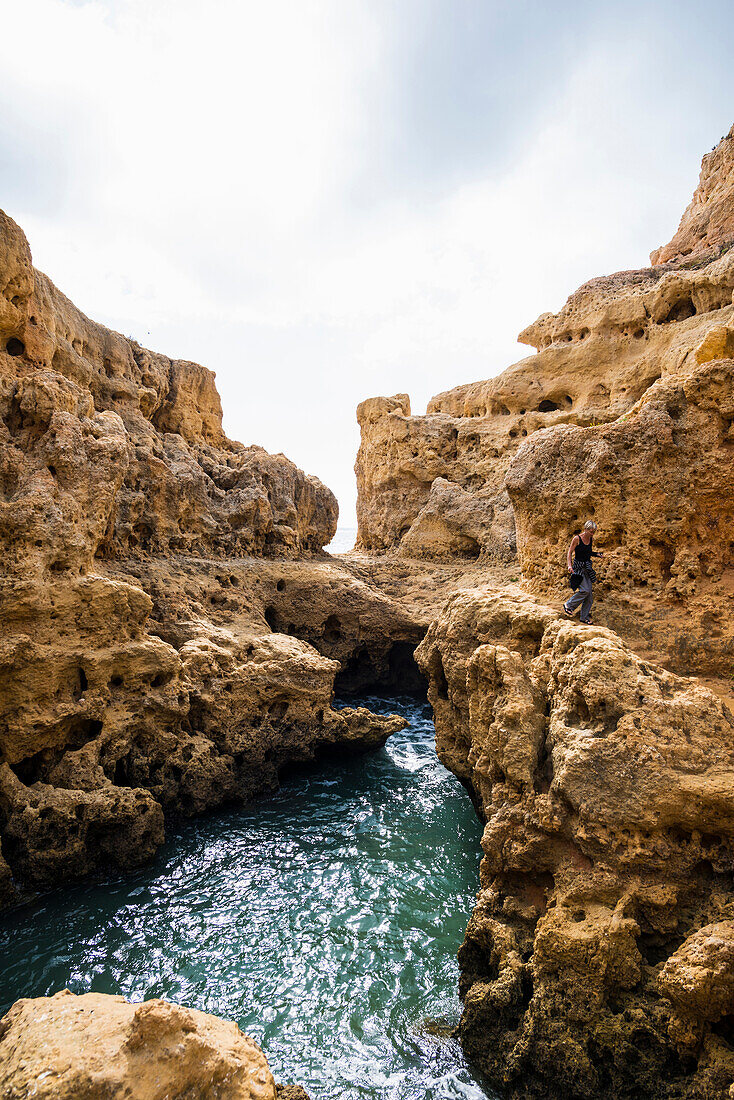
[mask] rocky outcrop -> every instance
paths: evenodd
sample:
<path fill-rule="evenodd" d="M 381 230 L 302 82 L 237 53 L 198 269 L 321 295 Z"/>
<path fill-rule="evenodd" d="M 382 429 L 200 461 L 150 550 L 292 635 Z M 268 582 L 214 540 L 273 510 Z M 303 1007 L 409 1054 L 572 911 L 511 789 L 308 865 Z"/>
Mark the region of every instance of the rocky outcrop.
<path fill-rule="evenodd" d="M 18 1000 L 0 1022 L 0 1094 L 6 1100 L 19 1100 L 32 1096 L 38 1100 L 159 1100 L 173 1096 L 190 1100 L 274 1100 L 288 1096 L 308 1098 L 302 1089 L 277 1087 L 261 1050 L 236 1024 L 199 1011 L 155 999 L 132 1005 L 121 997 L 93 993 L 75 997 L 67 990 L 48 998 Z"/>
<path fill-rule="evenodd" d="M 433 399 L 425 416 L 411 416 L 407 395 L 366 400 L 357 411 L 363 437 L 357 461 L 359 545 L 370 550 L 397 546 L 414 556 L 504 554 L 513 552 L 513 513 L 505 492 L 515 486 L 514 473 L 504 480 L 513 462 L 535 462 L 534 440 L 552 429 L 558 439 L 573 439 L 572 425 L 592 439 L 604 434 L 607 425 L 637 417 L 640 406 L 669 386 L 680 389 L 698 365 L 696 352 L 716 329 L 721 358 L 732 350 L 721 334 L 733 319 L 734 256 L 728 253 L 694 268 L 691 261 L 592 280 L 573 295 L 559 315 L 546 314 L 522 333 L 519 340 L 537 347 L 538 353 L 486 382 L 463 386 Z M 591 475 L 572 464 L 560 475 L 555 471 L 556 488 L 570 497 L 581 475 L 580 498 Z M 584 513 L 582 498 L 574 512 L 559 512 L 551 522 L 566 538 Z M 596 509 L 601 512 L 606 488 L 603 482 L 594 484 Z M 532 557 L 521 533 L 519 549 L 523 566 Z M 722 409 L 724 443 L 731 424 Z M 670 405 L 682 410 L 682 401 L 671 393 Z M 521 494 L 516 491 L 511 502 L 516 513 Z M 548 523 L 548 507 L 537 522 Z M 541 456 L 538 471 L 545 477 Z"/>
<path fill-rule="evenodd" d="M 652 252 L 649 260 L 653 265 L 700 255 L 710 248 L 717 249 L 730 246 L 734 241 L 734 126 L 710 153 L 703 158 L 700 179 L 692 200 L 684 213 L 676 234 L 668 244 Z"/>
<path fill-rule="evenodd" d="M 487 586 L 477 574 L 443 606 L 415 656 L 429 679 L 439 756 L 465 785 L 485 823 L 480 894 L 459 955 L 464 1009 L 459 1033 L 466 1052 L 509 1097 L 728 1097 L 734 1088 L 734 1047 L 731 955 L 734 914 L 734 717 L 723 701 L 734 667 L 734 435 L 734 137 L 730 134 L 704 161 L 700 185 L 672 243 L 652 255 L 653 267 L 592 280 L 573 294 L 559 314 L 544 314 L 519 337 L 538 351 L 492 380 L 458 387 L 431 400 L 425 416 L 412 416 L 407 395 L 367 400 L 359 408 L 362 441 L 358 462 L 360 545 L 366 549 L 393 548 L 406 557 L 477 558 L 473 569 L 498 575 L 495 559 L 518 557 L 513 576 L 502 588 Z M 613 630 L 567 622 L 558 615 L 566 588 L 566 550 L 572 536 L 588 518 L 596 519 L 601 560 L 595 619 Z M 675 671 L 716 677 L 720 695 Z"/>
<path fill-rule="evenodd" d="M 163 839 L 165 814 L 190 814 L 274 789 L 280 767 L 337 744 L 351 750 L 380 744 L 402 721 L 331 706 L 336 675 L 341 691 L 362 690 L 410 668 L 422 625 L 323 556 L 313 560 L 336 530 L 337 504 L 331 492 L 285 459 L 226 439 L 213 373 L 196 364 L 168 359 L 88 320 L 34 267 L 21 229 L 0 212 L 0 834 L 0 905 L 20 899 L 33 890 L 93 872 L 130 867 L 150 858 Z"/>
<path fill-rule="evenodd" d="M 697 361 L 691 353 L 687 369 L 654 384 L 626 416 L 604 427 L 565 427 L 537 433 L 512 460 L 505 481 L 514 508 L 520 560 L 526 583 L 541 595 L 560 590 L 570 533 L 591 516 L 598 521 L 605 557 L 599 571 L 603 578 L 604 622 L 634 640 L 646 632 L 648 641 L 678 670 L 728 677 L 734 667 L 734 610 L 731 585 L 734 556 L 734 360 Z M 729 329 L 715 328 L 706 339 L 709 344 Z"/>
<path fill-rule="evenodd" d="M 734 234 L 734 138 L 730 133 L 704 161 L 699 188 L 672 244 L 652 255 L 655 267 L 594 279 L 573 293 L 559 314 L 544 314 L 519 336 L 538 351 L 491 380 L 458 387 L 431 400 L 425 416 L 412 416 L 407 395 L 367 400 L 357 411 L 363 437 L 357 462 L 359 543 L 365 549 L 397 548 L 399 554 L 414 557 L 511 559 L 516 551 L 525 584 L 540 597 L 558 602 L 565 597 L 565 552 L 572 536 L 588 517 L 599 523 L 598 543 L 606 552 L 599 619 L 682 672 L 729 678 L 734 670 L 734 543 L 732 539 L 734 383 Z"/>
<path fill-rule="evenodd" d="M 464 1009 L 459 1032 L 466 1052 L 511 1097 L 579 1096 L 724 1097 L 734 1079 L 734 1045 L 731 958 L 734 911 L 734 719 L 718 698 L 697 682 L 679 678 L 636 657 L 612 631 L 563 622 L 556 612 L 517 592 L 503 595 L 480 587 L 453 595 L 416 653 L 428 677 L 440 758 L 467 785 L 485 822 L 480 894 L 459 955 Z"/>

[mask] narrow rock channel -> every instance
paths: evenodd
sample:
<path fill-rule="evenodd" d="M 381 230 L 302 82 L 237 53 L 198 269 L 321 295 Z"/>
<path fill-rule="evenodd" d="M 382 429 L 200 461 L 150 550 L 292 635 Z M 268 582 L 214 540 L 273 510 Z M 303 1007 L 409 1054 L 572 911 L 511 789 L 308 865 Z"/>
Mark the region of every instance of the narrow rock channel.
<path fill-rule="evenodd" d="M 403 714 L 411 723 L 381 749 L 362 756 L 327 760 L 289 775 L 274 798 L 190 821 L 173 830 L 153 865 L 133 875 L 47 894 L 36 906 L 7 913 L 0 936 L 0 985 L 3 1013 L 17 998 L 42 996 L 67 987 L 74 992 L 120 993 L 135 1001 L 157 996 L 234 1020 L 261 1043 L 277 1079 L 300 1081 L 314 1100 L 387 1097 L 396 1100 L 477 1100 L 489 1094 L 474 1080 L 455 1040 L 441 1036 L 459 1020 L 457 953 L 476 894 L 481 827 L 463 788 L 436 758 L 431 707 L 410 697 L 379 699 L 359 699 L 374 711 Z"/>

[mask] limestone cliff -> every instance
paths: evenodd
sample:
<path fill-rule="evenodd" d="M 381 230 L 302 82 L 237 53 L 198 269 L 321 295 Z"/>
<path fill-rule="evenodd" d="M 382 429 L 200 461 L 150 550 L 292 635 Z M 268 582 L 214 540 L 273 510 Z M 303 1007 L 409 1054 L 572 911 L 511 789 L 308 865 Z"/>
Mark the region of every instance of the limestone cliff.
<path fill-rule="evenodd" d="M 734 126 L 712 151 L 703 158 L 699 183 L 691 202 L 684 213 L 677 232 L 669 243 L 651 253 L 650 262 L 654 265 L 705 253 L 709 246 L 722 250 L 734 243 Z"/>
<path fill-rule="evenodd" d="M 490 381 L 463 386 L 434 398 L 424 416 L 412 416 L 407 395 L 367 400 L 358 411 L 363 436 L 358 461 L 360 544 L 366 549 L 394 548 L 403 557 L 476 558 L 465 584 L 440 610 L 416 656 L 429 678 L 440 759 L 464 782 L 485 822 L 480 895 L 459 956 L 464 1010 L 459 1033 L 466 1051 L 510 1097 L 729 1097 L 734 1089 L 734 1045 L 731 964 L 734 935 L 734 719 L 729 708 L 734 657 L 734 130 L 704 161 L 700 184 L 671 244 L 652 254 L 653 267 L 592 280 L 573 294 L 558 315 L 545 314 L 519 336 L 538 351 Z M 603 628 L 567 623 L 559 614 L 566 587 L 566 550 L 573 533 L 592 516 L 599 525 L 597 544 L 603 551 L 594 617 Z M 511 584 L 497 584 L 498 561 L 515 561 Z M 717 690 L 675 673 L 708 677 Z M 482 584 L 481 568 L 494 573 L 494 585 Z"/>
<path fill-rule="evenodd" d="M 647 644 L 678 671 L 729 677 L 734 670 L 733 550 L 734 452 L 734 247 L 734 138 L 730 133 L 704 161 L 700 186 L 671 246 L 654 254 L 655 267 L 594 279 L 575 292 L 558 315 L 545 314 L 519 336 L 538 351 L 493 379 L 463 386 L 432 399 L 424 416 L 412 416 L 407 395 L 366 400 L 357 411 L 363 437 L 357 462 L 359 542 L 366 549 L 396 547 L 400 555 L 489 558 L 517 555 L 525 582 L 542 598 L 562 599 L 565 580 L 565 552 L 572 535 L 588 517 L 600 523 L 598 541 L 606 551 L 600 620 L 643 646 Z"/>
<path fill-rule="evenodd" d="M 331 706 L 335 677 L 346 691 L 385 682 L 412 665 L 412 649 L 423 633 L 421 625 L 318 553 L 334 534 L 338 508 L 331 492 L 282 456 L 227 440 L 213 374 L 197 364 L 168 359 L 88 320 L 33 266 L 26 238 L 12 220 L 0 212 L 0 879 L 0 904 L 20 899 L 35 889 L 99 870 L 125 868 L 150 858 L 163 839 L 165 813 L 190 814 L 274 788 L 282 764 L 310 758 L 325 745 L 366 746 L 380 743 L 400 722 Z"/>
<path fill-rule="evenodd" d="M 92 993 L 76 997 L 66 990 L 51 997 L 18 1001 L 0 1021 L 0 1095 L 6 1100 L 20 1100 L 32 1096 L 39 1100 L 166 1100 L 173 1097 L 192 1100 L 272 1100 L 289 1096 L 307 1098 L 302 1089 L 277 1087 L 261 1049 L 233 1023 L 199 1011 L 156 1000 L 131 1005 L 123 997 Z"/>
<path fill-rule="evenodd" d="M 516 1097 L 724 1097 L 734 1079 L 734 989 L 730 967 L 734 943 L 734 718 L 718 697 L 696 682 L 680 678 L 640 659 L 611 631 L 563 621 L 557 612 L 526 596 L 478 587 L 453 595 L 419 648 L 418 658 L 429 678 L 439 757 L 468 787 L 485 822 L 480 894 L 459 955 L 464 1010 L 459 1033 L 466 1051 L 487 1074 Z"/>

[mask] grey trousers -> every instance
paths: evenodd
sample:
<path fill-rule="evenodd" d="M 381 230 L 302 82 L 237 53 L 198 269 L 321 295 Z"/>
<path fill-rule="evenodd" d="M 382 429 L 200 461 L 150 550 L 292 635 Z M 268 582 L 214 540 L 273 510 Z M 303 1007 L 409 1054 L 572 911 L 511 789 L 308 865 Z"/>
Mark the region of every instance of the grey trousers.
<path fill-rule="evenodd" d="M 581 606 L 579 619 L 584 622 L 590 618 L 593 601 L 592 586 L 592 580 L 587 576 L 582 574 L 582 579 L 580 587 L 574 592 L 564 605 L 566 612 L 573 613 L 580 604 Z"/>

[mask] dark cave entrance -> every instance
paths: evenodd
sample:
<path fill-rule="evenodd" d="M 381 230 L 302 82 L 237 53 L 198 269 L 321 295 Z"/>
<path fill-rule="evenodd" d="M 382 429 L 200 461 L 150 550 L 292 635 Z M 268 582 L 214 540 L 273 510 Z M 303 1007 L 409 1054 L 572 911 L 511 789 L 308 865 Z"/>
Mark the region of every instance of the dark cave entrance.
<path fill-rule="evenodd" d="M 398 694 L 425 698 L 427 693 L 427 681 L 415 661 L 414 655 L 418 642 L 394 641 L 386 652 L 377 654 L 366 645 L 361 645 L 343 664 L 335 679 L 334 691 L 337 696 L 353 695 L 368 692 L 383 696 Z"/>
<path fill-rule="evenodd" d="M 6 350 L 9 355 L 16 357 L 23 356 L 25 353 L 25 346 L 21 340 L 16 337 L 11 337 L 6 344 Z"/>

